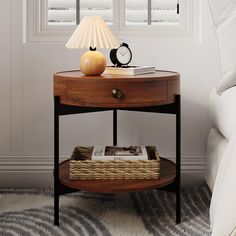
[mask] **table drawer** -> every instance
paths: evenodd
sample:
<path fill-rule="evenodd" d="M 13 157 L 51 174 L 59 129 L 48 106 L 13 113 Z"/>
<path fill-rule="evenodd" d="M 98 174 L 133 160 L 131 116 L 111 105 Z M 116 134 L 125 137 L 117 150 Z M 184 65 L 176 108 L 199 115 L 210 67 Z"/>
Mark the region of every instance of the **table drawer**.
<path fill-rule="evenodd" d="M 78 82 L 74 81 L 67 81 L 66 92 L 67 90 L 66 96 L 67 102 L 73 105 L 84 106 L 90 106 L 111 107 L 115 106 L 120 107 L 132 106 L 136 106 L 136 104 L 144 104 L 157 103 L 168 99 L 168 85 L 167 81 L 119 81 L 121 82 L 114 81 L 102 80 L 97 82 L 91 81 L 89 79 Z"/>

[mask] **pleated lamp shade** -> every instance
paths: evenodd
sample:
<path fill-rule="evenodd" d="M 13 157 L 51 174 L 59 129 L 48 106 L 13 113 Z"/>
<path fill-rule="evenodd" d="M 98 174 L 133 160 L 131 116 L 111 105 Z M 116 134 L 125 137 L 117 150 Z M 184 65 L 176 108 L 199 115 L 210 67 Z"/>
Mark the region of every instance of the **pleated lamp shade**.
<path fill-rule="evenodd" d="M 118 41 L 113 34 L 101 16 L 85 16 L 77 27 L 76 29 L 66 44 L 67 49 L 68 48 L 87 48 L 89 49 L 90 47 L 95 48 L 109 48 L 107 49 L 117 48 L 119 45 Z"/>

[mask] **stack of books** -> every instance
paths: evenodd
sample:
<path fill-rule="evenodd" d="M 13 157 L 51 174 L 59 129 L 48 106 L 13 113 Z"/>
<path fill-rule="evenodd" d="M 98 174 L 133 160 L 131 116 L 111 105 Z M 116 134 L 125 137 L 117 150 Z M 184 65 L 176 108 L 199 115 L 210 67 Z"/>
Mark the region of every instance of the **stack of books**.
<path fill-rule="evenodd" d="M 105 72 L 103 73 L 108 74 L 126 75 L 138 75 L 143 74 L 154 73 L 155 71 L 155 67 L 153 66 L 124 66 L 120 67 L 116 66 L 107 66 Z"/>

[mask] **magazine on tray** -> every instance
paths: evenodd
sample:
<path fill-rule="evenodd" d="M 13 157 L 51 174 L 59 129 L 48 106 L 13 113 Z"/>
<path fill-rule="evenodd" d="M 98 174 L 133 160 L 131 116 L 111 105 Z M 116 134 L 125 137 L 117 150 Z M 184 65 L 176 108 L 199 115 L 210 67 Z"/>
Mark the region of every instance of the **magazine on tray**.
<path fill-rule="evenodd" d="M 148 156 L 147 154 L 146 147 L 144 146 L 131 146 L 127 147 L 109 146 L 94 146 L 93 152 L 92 155 L 92 160 L 102 160 L 100 161 L 109 160 L 132 160 L 136 161 L 139 160 L 148 160 Z"/>

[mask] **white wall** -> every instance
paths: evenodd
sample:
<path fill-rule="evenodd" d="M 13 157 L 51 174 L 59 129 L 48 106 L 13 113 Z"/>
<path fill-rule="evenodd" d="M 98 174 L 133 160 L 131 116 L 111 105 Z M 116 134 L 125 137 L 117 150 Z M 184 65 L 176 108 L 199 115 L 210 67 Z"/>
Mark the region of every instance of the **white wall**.
<path fill-rule="evenodd" d="M 0 42 L 1 56 L 0 67 L 1 71 L 0 90 L 0 101 L 1 107 L 0 132 L 0 187 L 49 185 L 51 180 L 53 153 L 53 85 L 52 76 L 54 72 L 77 68 L 81 52 L 66 50 L 63 43 L 29 43 L 23 44 L 23 25 L 22 0 L 1 0 L 0 5 Z M 211 125 L 208 110 L 208 94 L 219 78 L 219 67 L 216 43 L 209 11 L 207 1 L 203 0 L 201 11 L 201 42 L 144 42 L 136 42 L 132 40 L 128 42 L 134 54 L 133 64 L 155 65 L 159 69 L 174 70 L 181 73 L 182 117 L 182 144 L 183 168 L 185 172 L 191 172 L 192 178 L 197 174 L 204 172 L 204 165 L 206 138 Z M 170 116 L 129 112 L 118 112 L 118 144 L 156 144 L 163 156 L 173 157 L 175 152 L 174 125 L 174 118 Z M 68 116 L 61 119 L 61 156 L 69 156 L 75 145 L 112 144 L 112 120 L 111 112 Z"/>

